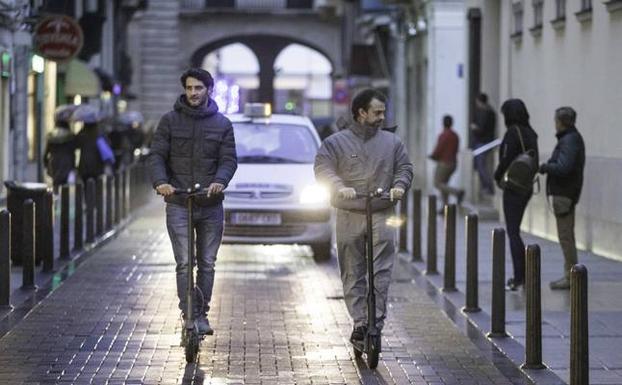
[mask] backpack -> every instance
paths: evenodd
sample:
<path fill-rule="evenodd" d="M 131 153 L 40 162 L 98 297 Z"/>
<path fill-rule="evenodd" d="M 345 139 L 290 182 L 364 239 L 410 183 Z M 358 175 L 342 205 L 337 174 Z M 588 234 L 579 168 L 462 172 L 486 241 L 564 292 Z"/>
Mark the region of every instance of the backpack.
<path fill-rule="evenodd" d="M 510 164 L 504 174 L 502 179 L 505 190 L 506 189 L 521 193 L 531 193 L 532 191 L 533 185 L 536 180 L 536 176 L 538 168 L 534 149 L 526 150 L 519 127 L 516 128 L 523 152 L 516 157 Z"/>

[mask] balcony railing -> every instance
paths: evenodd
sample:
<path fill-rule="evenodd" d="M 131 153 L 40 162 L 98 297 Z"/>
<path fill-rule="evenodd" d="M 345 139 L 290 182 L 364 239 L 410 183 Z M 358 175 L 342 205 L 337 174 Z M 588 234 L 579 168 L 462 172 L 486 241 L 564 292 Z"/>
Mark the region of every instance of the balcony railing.
<path fill-rule="evenodd" d="M 294 9 L 313 9 L 314 4 L 314 0 L 182 0 L 181 7 L 184 10 L 198 10 L 218 8 L 224 9 L 255 10 L 271 10 Z"/>

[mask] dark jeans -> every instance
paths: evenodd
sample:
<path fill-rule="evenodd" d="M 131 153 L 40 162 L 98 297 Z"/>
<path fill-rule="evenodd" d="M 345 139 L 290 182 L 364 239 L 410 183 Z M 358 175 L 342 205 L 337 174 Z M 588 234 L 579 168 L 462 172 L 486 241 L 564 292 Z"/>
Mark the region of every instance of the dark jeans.
<path fill-rule="evenodd" d="M 478 173 L 481 185 L 482 190 L 490 195 L 494 194 L 494 189 L 492 177 L 492 173 L 490 165 L 490 156 L 493 154 L 489 151 L 474 157 L 474 165 Z M 486 144 L 484 143 L 475 143 L 474 150 Z"/>
<path fill-rule="evenodd" d="M 193 206 L 193 221 L 195 232 L 195 237 L 197 269 L 196 283 L 203 295 L 204 311 L 205 315 L 209 308 L 214 280 L 216 256 L 222 239 L 224 223 L 224 217 L 222 204 L 207 207 Z M 186 298 L 188 266 L 188 227 L 187 222 L 188 216 L 187 207 L 175 204 L 166 204 L 166 219 L 168 232 L 172 245 L 176 263 L 176 271 L 177 293 L 179 300 L 179 308 L 185 312 L 187 303 Z"/>
<path fill-rule="evenodd" d="M 503 208 L 506 224 L 506 229 L 509 241 L 513 264 L 515 281 L 520 282 L 524 282 L 525 274 L 525 246 L 520 234 L 520 227 L 526 207 L 531 197 L 531 194 L 526 195 L 507 190 L 503 190 Z"/>

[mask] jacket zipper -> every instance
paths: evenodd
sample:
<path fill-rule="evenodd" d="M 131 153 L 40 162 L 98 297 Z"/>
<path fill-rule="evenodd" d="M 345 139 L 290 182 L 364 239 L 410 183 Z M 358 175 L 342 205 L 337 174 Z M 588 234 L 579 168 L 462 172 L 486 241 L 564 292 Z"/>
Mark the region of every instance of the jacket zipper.
<path fill-rule="evenodd" d="M 193 118 L 192 121 L 192 136 L 191 157 L 191 185 L 187 187 L 194 188 L 192 187 L 196 184 L 194 172 L 194 166 L 195 162 L 194 155 L 194 148 L 197 142 L 195 135 L 196 122 Z M 201 143 L 200 140 L 199 143 Z"/>

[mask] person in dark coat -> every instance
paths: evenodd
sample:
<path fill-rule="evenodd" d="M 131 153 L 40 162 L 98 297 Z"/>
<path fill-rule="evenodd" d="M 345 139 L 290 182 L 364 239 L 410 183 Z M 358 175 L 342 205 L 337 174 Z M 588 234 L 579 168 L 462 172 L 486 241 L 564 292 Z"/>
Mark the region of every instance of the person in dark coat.
<path fill-rule="evenodd" d="M 83 122 L 83 127 L 76 136 L 76 143 L 77 147 L 80 151 L 80 155 L 78 169 L 78 173 L 84 184 L 86 184 L 88 179 L 95 179 L 104 173 L 106 164 L 103 160 L 97 144 L 97 141 L 101 134 L 99 125 L 100 119 L 99 112 L 93 107 L 89 105 L 80 105 L 72 115 L 73 122 Z"/>
<path fill-rule="evenodd" d="M 73 105 L 60 105 L 56 110 L 54 115 L 55 125 L 54 129 L 47 134 L 46 139 L 46 147 L 44 153 L 43 161 L 48 175 L 52 178 L 54 191 L 58 191 L 59 186 L 67 183 L 70 174 L 75 168 L 75 136 L 71 131 L 70 124 L 71 116 L 77 107 Z"/>
<path fill-rule="evenodd" d="M 499 154 L 499 163 L 494 175 L 495 180 L 498 186 L 503 189 L 503 208 L 506 224 L 506 229 L 509 241 L 513 264 L 514 274 L 507 282 L 507 288 L 513 291 L 524 285 L 525 277 L 525 246 L 520 234 L 520 227 L 524 213 L 533 191 L 521 192 L 506 188 L 503 183 L 503 176 L 513 160 L 524 152 L 521 143 L 521 137 L 526 151 L 533 150 L 538 163 L 538 153 L 537 134 L 530 125 L 528 112 L 522 100 L 518 99 L 509 99 L 503 103 L 501 109 L 507 130 L 502 141 Z"/>
<path fill-rule="evenodd" d="M 200 334 L 214 334 L 207 319 L 214 281 L 216 256 L 222 239 L 224 224 L 224 213 L 222 203 L 222 193 L 237 170 L 237 158 L 232 123 L 218 109 L 216 102 L 210 97 L 215 82 L 209 72 L 199 68 L 192 68 L 183 73 L 180 80 L 185 92 L 176 101 L 173 109 L 161 118 L 153 138 L 148 162 L 153 186 L 166 202 L 166 220 L 176 262 L 177 293 L 183 318 L 187 317 L 186 293 L 188 265 L 188 215 L 183 194 L 175 194 L 175 190 L 192 188 L 197 184 L 207 189 L 206 194 L 194 199 L 193 216 L 196 233 L 197 285 L 201 293 L 200 300 L 196 302 L 193 311 L 196 315 L 198 330 Z"/>
<path fill-rule="evenodd" d="M 472 148 L 475 150 L 494 140 L 496 135 L 495 133 L 496 125 L 496 115 L 494 110 L 488 103 L 488 95 L 481 93 L 476 97 L 474 116 L 474 120 L 470 127 L 471 129 L 473 143 Z M 491 173 L 490 159 L 491 151 L 489 151 L 474 157 L 474 164 L 479 176 L 482 189 L 483 192 L 490 195 L 494 194 L 494 188 Z"/>
<path fill-rule="evenodd" d="M 546 185 L 547 195 L 551 197 L 554 214 L 556 219 L 559 241 L 564 257 L 564 276 L 557 280 L 550 282 L 551 289 L 564 290 L 570 289 L 570 270 L 578 261 L 574 231 L 575 215 L 575 207 L 579 200 L 583 183 L 583 174 L 585 163 L 585 147 L 583 139 L 575 125 L 576 119 L 576 112 L 570 107 L 561 107 L 556 110 L 555 115 L 556 136 L 558 141 L 550 158 L 547 162 L 540 165 L 539 172 L 548 176 Z"/>

